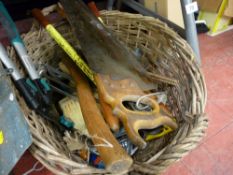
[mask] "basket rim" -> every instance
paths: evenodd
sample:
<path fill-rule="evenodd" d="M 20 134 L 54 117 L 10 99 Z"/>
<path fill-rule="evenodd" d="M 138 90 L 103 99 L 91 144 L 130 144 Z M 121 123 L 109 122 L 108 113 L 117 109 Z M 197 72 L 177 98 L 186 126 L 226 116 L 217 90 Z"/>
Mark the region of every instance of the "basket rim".
<path fill-rule="evenodd" d="M 192 123 L 188 124 L 179 130 L 178 133 L 174 138 L 170 144 L 163 149 L 158 153 L 142 164 L 141 162 L 135 162 L 132 168 L 137 172 L 149 173 L 150 174 L 155 172 L 158 173 L 162 172 L 170 165 L 175 162 L 179 160 L 188 153 L 188 152 L 196 147 L 204 135 L 206 129 L 208 125 L 208 119 L 204 113 L 204 109 L 206 104 L 207 96 L 205 80 L 203 75 L 200 69 L 194 60 L 195 57 L 191 48 L 186 41 L 181 38 L 178 34 L 171 29 L 164 23 L 159 20 L 152 17 L 149 17 L 138 14 L 131 14 L 126 12 L 112 11 L 101 11 L 101 16 L 113 16 L 119 18 L 127 18 L 131 20 L 137 20 L 148 23 L 153 27 L 157 24 L 161 29 L 166 31 L 170 36 L 174 38 L 179 38 L 175 41 L 182 48 L 184 47 L 183 51 L 190 56 L 186 58 L 187 65 L 191 66 L 190 67 L 190 73 L 194 81 L 195 90 L 197 87 L 197 91 L 195 95 L 200 97 L 200 101 L 196 101 L 196 103 L 201 103 L 202 108 L 200 113 L 196 114 L 195 118 Z M 89 172 L 98 173 L 100 174 L 109 172 L 103 170 L 95 169 L 84 164 L 76 162 L 66 157 L 62 154 L 55 150 L 53 148 L 48 141 L 42 137 L 32 124 L 30 124 L 30 128 L 33 134 L 33 140 L 34 144 L 31 146 L 30 150 L 34 157 L 40 161 L 46 168 L 53 172 L 57 174 L 65 175 L 72 174 L 81 174 Z M 43 28 L 39 31 L 33 27 L 28 33 L 22 35 L 24 42 L 34 36 L 37 36 L 45 31 Z M 70 171 L 69 173 L 57 169 L 51 164 L 61 165 Z M 179 132 L 186 131 L 189 133 L 186 136 Z M 154 165 L 155 160 L 160 160 L 160 163 Z M 44 142 L 40 142 L 41 138 Z M 27 119 L 28 123 L 31 122 Z M 201 85 L 197 84 L 201 82 Z M 21 101 L 20 103 L 25 103 Z"/>

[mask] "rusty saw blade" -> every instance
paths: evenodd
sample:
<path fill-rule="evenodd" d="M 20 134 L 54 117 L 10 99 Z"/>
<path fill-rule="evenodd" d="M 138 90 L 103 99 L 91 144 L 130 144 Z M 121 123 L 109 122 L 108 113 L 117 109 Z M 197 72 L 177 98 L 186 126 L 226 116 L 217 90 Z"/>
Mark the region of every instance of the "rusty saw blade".
<path fill-rule="evenodd" d="M 140 62 L 137 60 L 136 56 L 115 37 L 113 33 L 104 26 L 92 13 L 82 1 L 78 1 L 72 0 L 69 1 L 61 0 L 63 6 L 68 20 L 73 30 L 75 35 L 78 39 L 81 46 L 82 51 L 86 59 L 92 70 L 96 73 L 104 74 L 109 75 L 112 79 L 117 80 L 128 78 L 134 79 L 140 87 L 144 90 L 149 90 L 157 87 L 151 82 L 145 78 L 147 73 L 147 72 Z"/>

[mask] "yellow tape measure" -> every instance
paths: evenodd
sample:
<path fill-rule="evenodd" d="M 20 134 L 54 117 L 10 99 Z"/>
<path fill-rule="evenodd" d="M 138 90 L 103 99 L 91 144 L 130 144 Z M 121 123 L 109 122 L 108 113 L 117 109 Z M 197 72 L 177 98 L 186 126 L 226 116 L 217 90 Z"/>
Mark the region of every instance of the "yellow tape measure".
<path fill-rule="evenodd" d="M 147 141 L 151 141 L 151 140 L 159 138 L 173 131 L 173 129 L 169 128 L 171 127 L 165 126 L 161 129 L 163 130 L 159 133 L 154 135 L 152 134 L 148 134 L 145 139 Z"/>
<path fill-rule="evenodd" d="M 0 131 L 0 145 L 3 144 L 4 140 L 4 136 L 2 131 Z"/>
<path fill-rule="evenodd" d="M 77 65 L 86 75 L 95 85 L 94 77 L 94 73 L 93 72 L 88 66 L 77 53 L 73 47 L 67 42 L 65 38 L 63 38 L 59 32 L 50 24 L 49 23 L 46 27 L 46 29 L 52 37 L 59 45 L 59 46 L 63 48 L 63 49 Z"/>

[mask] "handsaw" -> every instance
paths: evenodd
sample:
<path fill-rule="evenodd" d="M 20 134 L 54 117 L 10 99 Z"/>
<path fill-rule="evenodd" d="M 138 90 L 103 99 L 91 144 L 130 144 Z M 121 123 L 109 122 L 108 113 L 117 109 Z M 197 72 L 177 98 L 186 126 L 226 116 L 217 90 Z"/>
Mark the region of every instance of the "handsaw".
<path fill-rule="evenodd" d="M 90 11 L 85 4 L 81 1 L 62 1 L 61 2 L 64 8 L 67 18 L 70 23 L 75 35 L 79 41 L 81 46 L 82 51 L 85 56 L 90 67 L 95 73 L 105 74 L 110 75 L 112 79 L 120 79 L 129 78 L 134 79 L 143 90 L 148 90 L 153 89 L 156 87 L 154 83 L 150 82 L 148 79 L 144 78 L 147 72 L 143 66 L 139 62 L 132 52 L 130 52 L 128 48 L 124 47 L 123 44 L 118 41 L 111 31 L 108 30 Z"/>
<path fill-rule="evenodd" d="M 74 33 L 80 42 L 81 47 L 86 59 L 92 70 L 96 73 L 108 74 L 114 79 L 130 78 L 134 79 L 143 90 L 147 90 L 155 88 L 155 84 L 149 81 L 145 78 L 147 77 L 151 80 L 153 80 L 171 85 L 177 85 L 177 80 L 159 74 L 148 72 L 142 65 L 138 60 L 134 54 L 118 40 L 116 38 L 112 32 L 105 27 L 101 20 L 92 14 L 82 1 L 77 1 L 73 0 L 69 1 L 61 0 L 61 2 L 65 10 L 65 14 L 74 31 Z M 94 7 L 90 7 L 91 9 Z"/>

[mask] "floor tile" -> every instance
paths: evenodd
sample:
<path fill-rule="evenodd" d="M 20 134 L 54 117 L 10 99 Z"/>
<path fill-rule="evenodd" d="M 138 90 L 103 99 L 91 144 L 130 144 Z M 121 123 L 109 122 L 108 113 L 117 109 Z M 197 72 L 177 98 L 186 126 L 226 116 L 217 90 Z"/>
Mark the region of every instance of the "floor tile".
<path fill-rule="evenodd" d="M 201 145 L 189 153 L 190 154 L 182 159 L 183 162 L 192 173 L 194 175 L 222 175 L 223 171 L 218 165 L 218 163 L 209 153 L 203 145 Z"/>
<path fill-rule="evenodd" d="M 168 168 L 168 170 L 162 175 L 192 175 L 191 171 L 188 169 L 187 168 L 183 163 L 184 162 L 180 161 L 176 163 Z"/>
<path fill-rule="evenodd" d="M 22 175 L 32 170 L 33 168 L 38 161 L 33 157 L 29 151 L 26 151 L 25 153 L 16 165 L 13 171 L 13 174 L 16 175 Z M 44 168 L 40 170 L 40 166 L 41 168 L 42 166 L 43 165 L 39 164 L 35 167 L 34 168 L 39 168 L 37 169 L 41 171 L 33 171 L 29 174 L 32 175 L 53 175 L 53 173 L 52 173 L 44 167 Z"/>
<path fill-rule="evenodd" d="M 230 167 L 225 169 L 227 170 L 226 171 L 225 170 L 224 175 L 232 175 L 233 173 L 233 159 L 228 163 L 230 163 Z"/>
<path fill-rule="evenodd" d="M 209 125 L 206 132 L 206 136 L 203 138 L 202 142 L 204 142 L 211 137 L 215 135 L 219 132 L 225 127 L 230 123 L 228 122 L 232 122 L 233 120 L 231 116 L 227 114 L 223 115 L 222 112 L 221 108 L 211 101 L 207 101 L 206 111 L 205 109 L 205 111 L 208 117 L 209 121 Z"/>
<path fill-rule="evenodd" d="M 213 100 L 211 101 L 226 99 L 230 99 L 232 98 L 228 95 L 231 94 L 233 91 L 233 69 L 225 66 L 220 66 L 217 68 L 210 68 L 204 72 L 206 82 L 208 93 L 208 99 Z"/>
<path fill-rule="evenodd" d="M 229 94 L 229 95 L 232 99 L 219 99 L 214 101 L 214 102 L 218 107 L 219 105 L 219 107 L 222 111 L 223 112 L 219 115 L 228 115 L 232 117 L 233 117 L 233 96 L 232 94 Z"/>
<path fill-rule="evenodd" d="M 233 141 L 232 137 L 233 129 L 233 123 L 231 123 L 220 132 L 219 133 L 208 140 L 203 144 L 210 155 L 217 161 L 218 165 L 224 172 L 228 170 L 229 169 L 233 169 L 232 164 L 233 166 Z"/>

